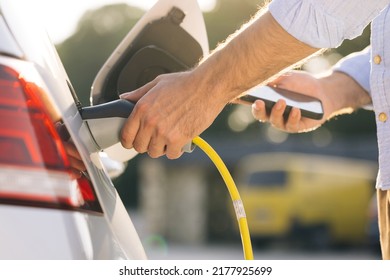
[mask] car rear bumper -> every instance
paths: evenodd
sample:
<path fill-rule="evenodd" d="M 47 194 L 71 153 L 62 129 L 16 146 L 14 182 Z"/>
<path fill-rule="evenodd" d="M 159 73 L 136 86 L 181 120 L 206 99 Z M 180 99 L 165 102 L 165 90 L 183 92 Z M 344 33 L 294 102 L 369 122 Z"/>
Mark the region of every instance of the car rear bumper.
<path fill-rule="evenodd" d="M 0 229 L 0 259 L 59 259 L 63 260 L 72 259 L 110 259 L 127 258 L 119 248 L 106 223 L 103 215 L 99 215 L 63 210 L 7 205 L 0 205 L 0 219 L 2 222 Z"/>

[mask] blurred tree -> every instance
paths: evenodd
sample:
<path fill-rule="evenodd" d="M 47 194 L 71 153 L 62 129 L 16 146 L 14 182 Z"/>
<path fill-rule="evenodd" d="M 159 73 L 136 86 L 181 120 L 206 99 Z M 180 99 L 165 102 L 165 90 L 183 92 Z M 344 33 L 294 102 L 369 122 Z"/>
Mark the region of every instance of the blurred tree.
<path fill-rule="evenodd" d="M 214 49 L 218 44 L 226 39 L 232 33 L 240 28 L 242 24 L 246 22 L 257 12 L 258 8 L 264 1 L 254 0 L 237 1 L 233 0 L 218 0 L 215 9 L 210 12 L 204 14 L 205 23 L 206 23 L 209 41 L 210 49 Z"/>
<path fill-rule="evenodd" d="M 145 11 L 123 4 L 117 4 L 103 7 L 99 9 L 86 12 L 79 21 L 77 29 L 75 33 L 62 43 L 57 46 L 59 54 L 63 62 L 72 83 L 81 101 L 84 106 L 89 105 L 89 96 L 92 83 L 97 73 L 106 60 L 127 33 L 142 15 Z"/>

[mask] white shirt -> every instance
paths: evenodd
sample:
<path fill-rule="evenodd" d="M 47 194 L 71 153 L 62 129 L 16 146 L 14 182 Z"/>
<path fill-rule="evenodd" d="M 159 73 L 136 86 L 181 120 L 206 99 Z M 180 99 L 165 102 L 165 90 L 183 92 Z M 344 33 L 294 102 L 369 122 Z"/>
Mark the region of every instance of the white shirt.
<path fill-rule="evenodd" d="M 371 50 L 367 49 L 361 53 L 350 56 L 345 59 L 337 66 L 337 70 L 344 71 L 351 76 L 370 93 L 376 117 L 378 145 L 379 151 L 379 172 L 377 180 L 377 187 L 383 189 L 390 189 L 390 11 L 389 0 L 273 0 L 269 6 L 270 12 L 282 27 L 293 36 L 304 43 L 317 48 L 323 48 L 336 47 L 341 44 L 344 39 L 351 39 L 360 35 L 368 24 L 372 21 L 371 34 Z"/>

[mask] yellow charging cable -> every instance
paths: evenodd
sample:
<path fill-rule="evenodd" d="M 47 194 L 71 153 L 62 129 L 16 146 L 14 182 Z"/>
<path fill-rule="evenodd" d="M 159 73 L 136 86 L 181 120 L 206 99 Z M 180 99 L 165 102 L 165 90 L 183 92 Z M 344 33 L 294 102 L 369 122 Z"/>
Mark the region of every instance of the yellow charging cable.
<path fill-rule="evenodd" d="M 222 160 L 212 147 L 205 141 L 199 137 L 195 137 L 192 142 L 205 152 L 213 162 L 217 168 L 221 175 L 227 187 L 232 200 L 238 222 L 239 229 L 241 237 L 244 255 L 245 260 L 253 260 L 253 254 L 250 236 L 245 212 L 243 204 L 236 186 L 234 181 L 226 166 Z"/>

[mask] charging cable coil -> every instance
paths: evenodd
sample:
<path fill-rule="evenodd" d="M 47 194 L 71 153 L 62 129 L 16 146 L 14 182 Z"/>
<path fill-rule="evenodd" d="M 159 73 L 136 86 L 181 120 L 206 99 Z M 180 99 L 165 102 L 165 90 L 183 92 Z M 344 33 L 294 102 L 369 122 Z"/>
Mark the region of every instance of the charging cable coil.
<path fill-rule="evenodd" d="M 212 161 L 215 165 L 222 177 L 228 189 L 230 196 L 232 200 L 237 219 L 243 247 L 244 257 L 247 260 L 253 260 L 253 254 L 250 236 L 249 230 L 248 226 L 244 207 L 241 198 L 234 181 L 226 166 L 222 160 L 219 156 L 215 151 L 206 141 L 199 137 L 195 137 L 192 141 L 195 145 L 199 147 Z"/>

